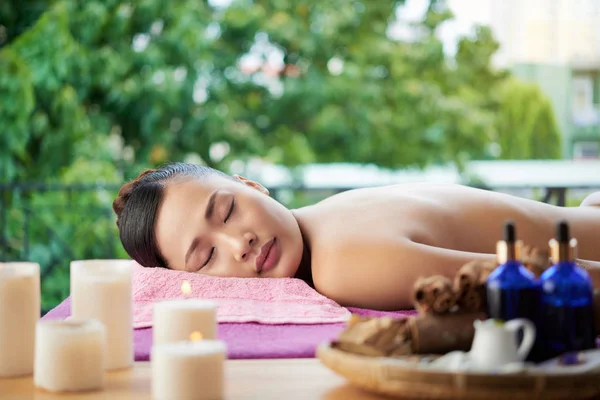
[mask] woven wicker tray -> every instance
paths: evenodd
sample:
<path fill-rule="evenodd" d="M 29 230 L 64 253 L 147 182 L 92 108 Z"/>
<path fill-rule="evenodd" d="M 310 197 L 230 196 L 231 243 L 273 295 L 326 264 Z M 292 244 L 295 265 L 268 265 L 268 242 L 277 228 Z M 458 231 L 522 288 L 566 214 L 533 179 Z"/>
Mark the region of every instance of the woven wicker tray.
<path fill-rule="evenodd" d="M 508 374 L 488 374 L 473 372 L 450 372 L 419 369 L 415 361 L 414 368 L 410 363 L 402 362 L 392 359 L 371 357 L 352 354 L 333 348 L 328 343 L 317 348 L 317 356 L 324 365 L 347 379 L 351 384 L 373 392 L 400 398 L 423 399 L 483 399 L 488 400 L 503 399 L 516 400 L 545 399 L 589 399 L 600 398 L 600 370 L 597 369 L 583 373 L 566 373 L 554 372 L 550 374 L 535 372 Z"/>

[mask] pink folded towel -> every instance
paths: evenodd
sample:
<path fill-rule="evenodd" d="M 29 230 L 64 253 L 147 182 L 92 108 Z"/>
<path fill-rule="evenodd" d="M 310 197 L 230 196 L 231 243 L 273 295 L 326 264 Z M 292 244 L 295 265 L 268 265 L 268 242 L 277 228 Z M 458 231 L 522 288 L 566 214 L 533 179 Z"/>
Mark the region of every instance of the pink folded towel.
<path fill-rule="evenodd" d="M 134 328 L 143 328 L 152 326 L 152 314 L 154 302 L 170 299 L 198 298 L 214 300 L 218 303 L 217 316 L 218 322 L 228 322 L 232 323 L 251 322 L 266 324 L 315 324 L 344 322 L 348 320 L 350 312 L 333 301 L 319 294 L 303 281 L 295 278 L 223 278 L 158 268 L 144 268 L 134 262 L 133 274 Z M 184 295 L 181 290 L 184 279 L 190 283 L 192 291 L 190 295 Z"/>

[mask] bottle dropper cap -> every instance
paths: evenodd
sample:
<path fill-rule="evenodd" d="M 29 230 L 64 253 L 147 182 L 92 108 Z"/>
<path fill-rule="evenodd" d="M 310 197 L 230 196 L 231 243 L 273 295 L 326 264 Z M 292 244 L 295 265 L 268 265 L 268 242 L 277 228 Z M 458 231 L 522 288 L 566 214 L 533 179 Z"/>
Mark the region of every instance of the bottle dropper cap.
<path fill-rule="evenodd" d="M 564 221 L 560 221 L 557 225 L 556 236 L 556 240 L 560 243 L 568 243 L 570 239 L 569 230 L 569 226 L 567 222 L 563 220 Z"/>
<path fill-rule="evenodd" d="M 516 230 L 515 225 L 513 221 L 506 221 L 504 225 L 503 236 L 503 240 L 497 243 L 497 260 L 499 264 L 503 264 L 510 260 L 513 261 L 520 260 L 521 242 L 516 240 Z"/>
<path fill-rule="evenodd" d="M 511 221 L 506 221 L 504 225 L 504 241 L 508 243 L 513 243 L 513 245 L 516 241 L 516 236 L 514 223 Z"/>
<path fill-rule="evenodd" d="M 550 241 L 551 255 L 552 260 L 554 263 L 574 260 L 577 244 L 577 240 L 570 237 L 570 231 L 568 221 L 562 220 L 556 224 L 556 233 L 555 238 Z"/>

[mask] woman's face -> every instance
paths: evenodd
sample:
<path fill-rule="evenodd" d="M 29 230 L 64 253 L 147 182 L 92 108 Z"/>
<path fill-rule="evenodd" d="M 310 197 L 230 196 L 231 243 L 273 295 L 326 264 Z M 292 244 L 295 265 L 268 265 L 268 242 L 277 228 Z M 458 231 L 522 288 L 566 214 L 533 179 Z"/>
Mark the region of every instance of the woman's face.
<path fill-rule="evenodd" d="M 301 261 L 303 245 L 300 229 L 291 211 L 270 197 L 262 187 L 255 182 L 236 177 L 236 181 L 217 176 L 200 179 L 193 178 L 170 182 L 166 185 L 155 228 L 158 246 L 170 269 L 224 277 L 293 277 Z"/>

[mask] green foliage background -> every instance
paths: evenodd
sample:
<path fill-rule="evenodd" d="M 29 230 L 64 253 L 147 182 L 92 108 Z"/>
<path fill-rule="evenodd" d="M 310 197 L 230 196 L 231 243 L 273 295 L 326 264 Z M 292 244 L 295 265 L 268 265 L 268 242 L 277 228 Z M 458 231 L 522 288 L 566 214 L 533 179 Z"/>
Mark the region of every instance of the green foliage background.
<path fill-rule="evenodd" d="M 387 31 L 403 1 L 331 0 L 235 0 L 225 7 L 199 0 L 74 1 L 36 1 L 0 3 L 0 183 L 118 184 L 144 169 L 168 161 L 192 159 L 227 171 L 233 161 L 257 157 L 292 167 L 311 162 L 359 162 L 395 168 L 445 163 L 461 164 L 470 159 L 559 157 L 560 137 L 549 101 L 537 89 L 491 67 L 491 58 L 499 46 L 487 27 L 478 27 L 472 36 L 460 39 L 456 56 L 448 57 L 435 33 L 452 16 L 443 1 L 432 1 L 422 21 L 412 22 L 413 40 L 393 40 Z M 51 272 L 44 280 L 44 308 L 52 307 L 68 294 L 68 263 L 72 258 L 123 257 L 110 207 L 116 192 L 114 188 L 85 191 L 12 191 L 2 193 L 8 224 L 4 251 L 11 260 L 26 257 L 39 262 Z M 258 62 L 251 69 L 243 62 L 250 53 Z M 226 150 L 219 155 L 210 152 L 216 143 Z"/>

